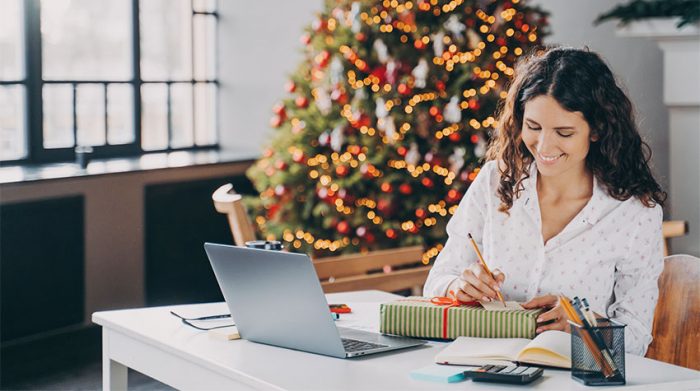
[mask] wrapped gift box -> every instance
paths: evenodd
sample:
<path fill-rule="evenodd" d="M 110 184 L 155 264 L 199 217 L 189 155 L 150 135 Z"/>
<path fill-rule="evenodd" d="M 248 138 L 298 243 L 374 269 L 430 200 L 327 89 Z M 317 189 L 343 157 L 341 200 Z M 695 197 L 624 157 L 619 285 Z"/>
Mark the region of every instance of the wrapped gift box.
<path fill-rule="evenodd" d="M 424 338 L 449 339 L 454 339 L 459 336 L 495 338 L 534 338 L 536 329 L 536 319 L 542 309 L 498 311 L 489 311 L 478 305 L 434 304 L 429 297 L 408 297 L 380 305 L 380 332 L 395 335 Z"/>

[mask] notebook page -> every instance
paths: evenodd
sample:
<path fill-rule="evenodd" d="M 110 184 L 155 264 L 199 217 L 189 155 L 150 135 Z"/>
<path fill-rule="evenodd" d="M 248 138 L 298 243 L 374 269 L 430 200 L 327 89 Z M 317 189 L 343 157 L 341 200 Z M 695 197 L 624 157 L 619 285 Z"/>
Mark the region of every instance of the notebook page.
<path fill-rule="evenodd" d="M 507 360 L 511 361 L 515 360 L 519 351 L 528 345 L 531 340 L 519 338 L 487 338 L 465 337 L 459 337 L 436 356 L 436 361 L 441 363 L 445 362 L 457 364 L 469 362 L 473 362 L 477 359 Z"/>
<path fill-rule="evenodd" d="M 518 356 L 519 361 L 567 368 L 571 367 L 571 335 L 562 331 L 551 330 L 541 333 L 536 337 L 522 350 Z"/>

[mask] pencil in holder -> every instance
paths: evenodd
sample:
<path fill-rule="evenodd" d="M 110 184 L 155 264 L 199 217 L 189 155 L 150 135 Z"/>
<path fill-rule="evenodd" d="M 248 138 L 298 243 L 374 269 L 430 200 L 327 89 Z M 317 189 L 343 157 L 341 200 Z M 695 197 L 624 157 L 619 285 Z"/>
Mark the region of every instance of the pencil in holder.
<path fill-rule="evenodd" d="M 624 325 L 608 319 L 601 318 L 597 320 L 597 327 L 584 327 L 571 321 L 571 341 L 572 377 L 588 386 L 625 385 L 625 360 Z"/>

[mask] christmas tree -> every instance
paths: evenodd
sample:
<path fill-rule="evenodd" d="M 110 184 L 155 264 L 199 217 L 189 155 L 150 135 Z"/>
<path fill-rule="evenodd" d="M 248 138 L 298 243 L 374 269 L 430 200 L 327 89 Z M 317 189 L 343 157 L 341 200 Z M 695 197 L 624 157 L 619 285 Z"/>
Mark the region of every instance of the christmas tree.
<path fill-rule="evenodd" d="M 547 34 L 547 13 L 516 0 L 343 1 L 329 0 L 302 37 L 304 60 L 286 85 L 287 97 L 273 108 L 274 114 L 269 124 L 277 131 L 262 157 L 247 173 L 261 195 L 248 201 L 253 210 L 255 223 L 263 237 L 287 242 L 285 246 L 317 256 L 421 244 L 426 250 L 422 261 L 427 264 L 437 255 L 446 237 L 445 226 L 471 182 L 476 178 L 490 132 L 496 124 L 494 111 L 503 96 L 515 62 Z"/>

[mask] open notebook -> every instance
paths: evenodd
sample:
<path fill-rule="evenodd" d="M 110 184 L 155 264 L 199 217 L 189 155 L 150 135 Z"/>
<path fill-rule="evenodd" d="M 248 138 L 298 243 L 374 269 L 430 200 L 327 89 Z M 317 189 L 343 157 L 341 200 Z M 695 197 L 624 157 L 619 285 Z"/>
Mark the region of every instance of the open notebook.
<path fill-rule="evenodd" d="M 512 362 L 526 363 L 565 368 L 571 368 L 571 359 L 570 334 L 560 331 L 550 331 L 542 332 L 532 340 L 519 338 L 487 338 L 459 337 L 435 357 L 436 363 L 458 365 L 508 365 Z"/>

